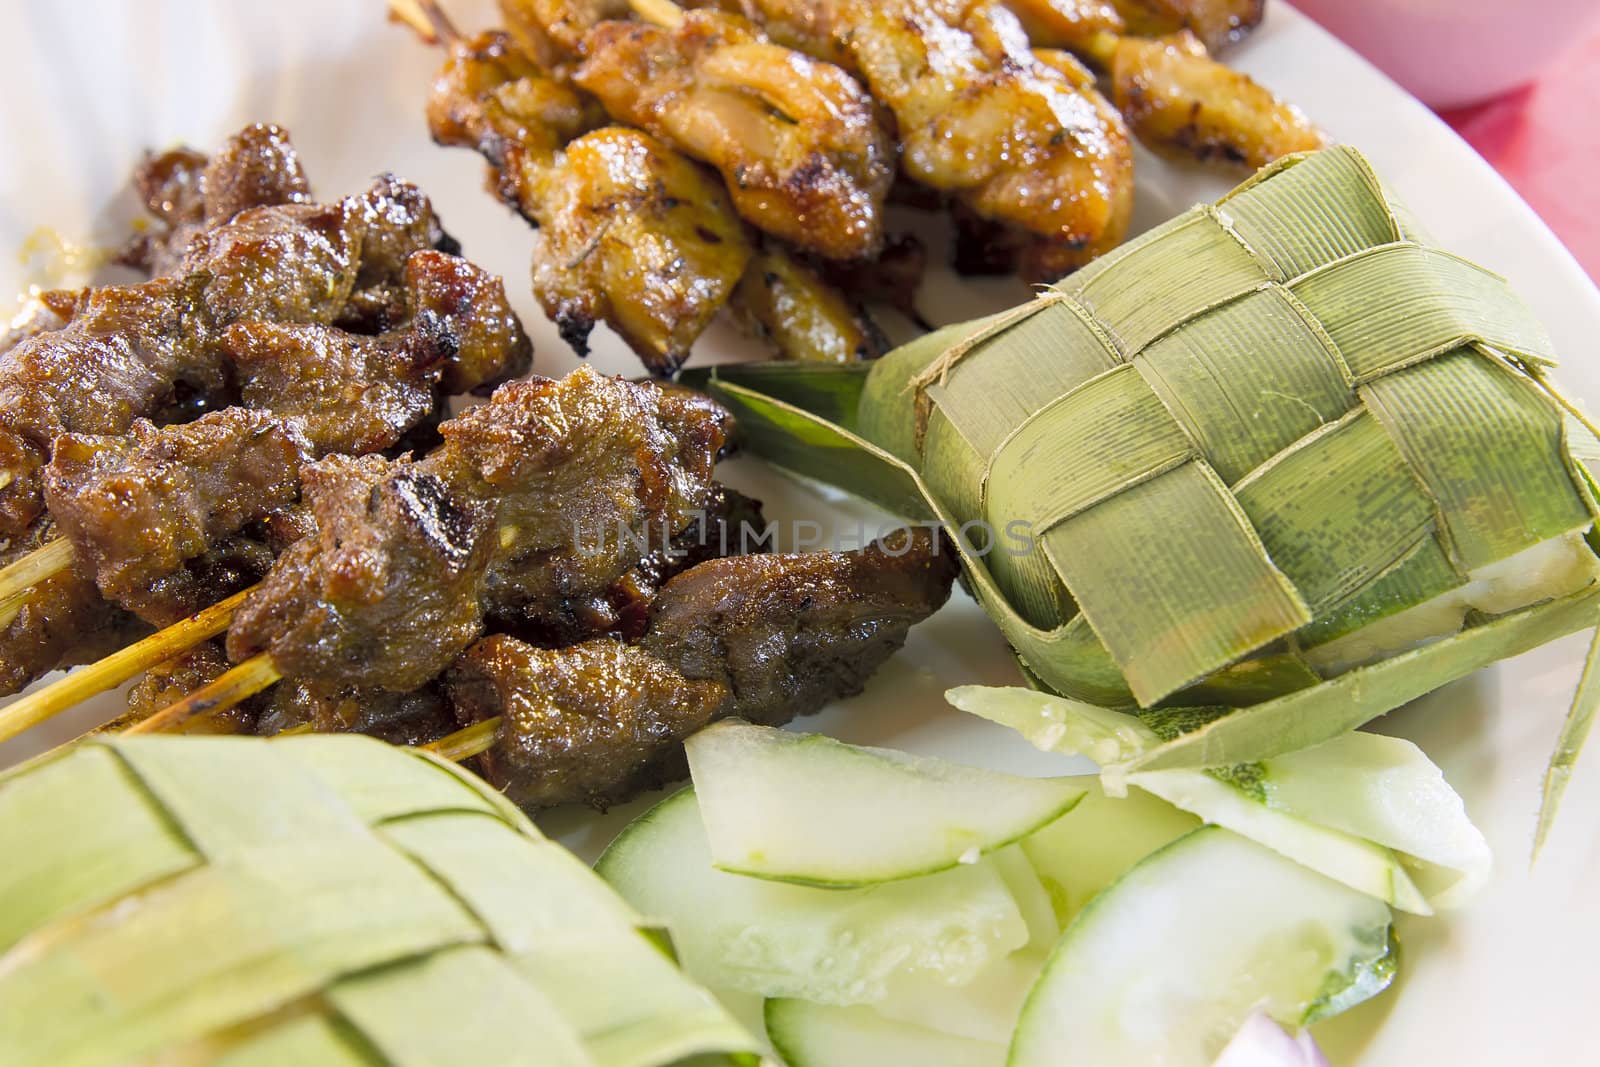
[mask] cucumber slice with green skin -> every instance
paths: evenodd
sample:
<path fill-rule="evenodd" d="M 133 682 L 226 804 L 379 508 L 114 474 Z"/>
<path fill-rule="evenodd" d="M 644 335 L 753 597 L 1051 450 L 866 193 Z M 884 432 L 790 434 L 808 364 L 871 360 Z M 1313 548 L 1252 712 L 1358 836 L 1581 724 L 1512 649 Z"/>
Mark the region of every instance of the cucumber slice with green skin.
<path fill-rule="evenodd" d="M 1131 760 L 1160 740 L 1150 727 L 1134 716 L 1028 690 L 960 687 L 945 694 L 956 707 L 1015 729 L 1041 750 L 1088 755 L 1102 763 L 1101 783 L 1108 792 L 1121 797 L 1135 784 L 1191 812 L 1253 838 L 1324 873 L 1416 914 L 1432 914 L 1434 907 L 1457 907 L 1485 883 L 1492 865 L 1488 845 L 1467 817 L 1461 800 L 1428 758 L 1410 742 L 1357 731 L 1308 749 L 1253 764 L 1248 792 L 1195 769 L 1128 773 L 1120 761 Z"/>
<path fill-rule="evenodd" d="M 1048 893 L 1058 922 L 1064 928 L 1091 899 L 1151 853 L 1201 826 L 1199 819 L 1146 792 L 1132 791 L 1125 797 L 1110 797 L 1104 792 L 1097 776 L 1087 775 L 1078 779 L 1087 795 L 1068 817 L 1061 819 L 1021 842 L 1021 847 Z"/>
<path fill-rule="evenodd" d="M 1149 792 L 1186 811 L 1249 838 L 1319 873 L 1408 912 L 1430 916 L 1433 910 L 1394 852 L 1376 843 L 1275 810 L 1241 790 L 1202 771 L 1172 770 L 1132 774 L 1127 783 Z"/>
<path fill-rule="evenodd" d="M 836 1004 L 867 1003 L 881 999 L 895 976 L 924 973 L 954 984 L 970 981 L 991 960 L 1002 958 L 1027 943 L 1029 930 L 1003 878 L 987 858 L 914 880 L 854 889 L 830 890 L 768 881 L 723 872 L 712 866 L 710 849 L 693 790 L 685 790 L 662 802 L 626 828 L 600 859 L 596 870 L 642 914 L 666 923 L 685 970 L 708 986 Z"/>
<path fill-rule="evenodd" d="M 1384 988 L 1392 978 L 1395 957 L 1387 906 L 1218 826 L 1195 831 L 1146 858 L 1089 904 L 1066 931 L 1023 1009 L 1009 1054 L 1009 1067 L 1206 1067 L 1258 1006 L 1284 1025 L 1298 1027 L 1348 1007 Z"/>
<path fill-rule="evenodd" d="M 1359 730 L 1311 748 L 1276 757 L 1263 764 L 1262 784 L 1267 805 L 1306 820 L 1376 842 L 1421 862 L 1407 864 L 1410 876 L 1433 907 L 1457 907 L 1486 883 L 1493 864 L 1488 842 L 1468 818 L 1462 799 L 1445 779 L 1440 769 L 1412 742 Z"/>
<path fill-rule="evenodd" d="M 789 1067 L 898 1067 L 905 1064 L 920 1067 L 1004 1067 L 1007 1049 L 1002 1043 L 976 1041 L 885 1018 L 867 1007 L 820 1005 L 801 1000 L 774 999 L 766 1003 L 766 1024 L 774 1046 Z"/>
<path fill-rule="evenodd" d="M 685 745 L 714 861 L 724 871 L 805 885 L 832 887 L 864 886 L 947 870 L 1016 841 L 1067 813 L 1084 793 L 1072 780 L 1019 777 L 884 749 L 848 745 L 823 735 L 803 735 L 730 719 L 698 732 Z"/>

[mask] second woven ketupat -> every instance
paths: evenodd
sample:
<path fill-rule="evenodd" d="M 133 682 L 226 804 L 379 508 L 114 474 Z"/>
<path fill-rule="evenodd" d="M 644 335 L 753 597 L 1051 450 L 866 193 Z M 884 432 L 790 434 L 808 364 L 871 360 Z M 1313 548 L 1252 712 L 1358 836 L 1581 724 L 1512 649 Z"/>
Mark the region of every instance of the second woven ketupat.
<path fill-rule="evenodd" d="M 575 857 L 541 835 L 506 799 L 470 774 L 422 752 L 355 736 L 274 739 L 137 737 L 91 739 L 0 781 L 0 1024 L 0 1061 L 10 1067 L 88 1067 L 134 1063 L 436 1067 L 453 1064 L 542 1067 L 657 1067 L 698 1055 L 708 1063 L 737 1062 L 754 1047 L 748 1035 L 662 951 L 655 932 Z"/>
<path fill-rule="evenodd" d="M 1536 375 L 1555 360 L 1543 329 L 1499 276 L 1416 241 L 1360 153 L 1335 148 L 1270 168 L 1217 204 L 1198 207 L 1108 256 L 1022 310 L 990 321 L 970 344 L 947 333 L 891 354 L 868 382 L 861 431 L 909 460 L 959 524 L 981 520 L 997 531 L 1024 522 L 1035 551 L 990 551 L 981 562 L 1024 627 L 1007 627 L 1027 666 L 1053 690 L 1105 704 L 1155 704 L 1192 689 L 1187 703 L 1242 703 L 1307 686 L 1363 659 L 1366 644 L 1341 640 L 1479 579 L 1483 569 L 1546 543 L 1569 545 L 1567 564 L 1582 571 L 1590 554 L 1570 536 L 1592 524 L 1597 506 L 1586 476 L 1569 459 L 1565 413 Z M 910 380 L 923 394 L 915 426 L 874 424 L 878 394 Z"/>

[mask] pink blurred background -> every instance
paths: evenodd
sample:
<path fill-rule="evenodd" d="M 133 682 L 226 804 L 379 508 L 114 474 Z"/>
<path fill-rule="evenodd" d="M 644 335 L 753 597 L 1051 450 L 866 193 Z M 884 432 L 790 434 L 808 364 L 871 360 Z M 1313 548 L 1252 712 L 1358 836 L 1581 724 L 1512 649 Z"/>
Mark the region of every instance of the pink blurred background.
<path fill-rule="evenodd" d="M 1433 108 L 1503 174 L 1561 238 L 1592 278 L 1600 282 L 1600 3 L 1595 0 L 1298 0 L 1296 5 L 1346 41 Z"/>

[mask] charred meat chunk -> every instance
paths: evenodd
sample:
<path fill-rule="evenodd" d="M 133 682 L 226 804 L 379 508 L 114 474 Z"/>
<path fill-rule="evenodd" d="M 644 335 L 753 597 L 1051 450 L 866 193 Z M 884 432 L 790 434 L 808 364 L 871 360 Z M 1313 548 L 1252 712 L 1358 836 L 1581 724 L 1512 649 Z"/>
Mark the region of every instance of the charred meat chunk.
<path fill-rule="evenodd" d="M 539 649 L 505 636 L 490 637 L 470 648 L 447 676 L 447 687 L 462 725 L 502 716 L 498 743 L 477 760 L 487 779 L 526 809 L 582 801 L 601 808 L 685 774 L 681 742 L 718 717 L 737 716 L 775 725 L 818 710 L 829 701 L 859 692 L 867 679 L 904 641 L 910 626 L 931 614 L 947 599 L 957 568 L 953 553 L 936 532 L 921 530 L 855 552 L 735 557 L 703 563 L 668 582 L 652 605 L 648 631 L 637 645 L 604 638 L 562 649 Z"/>
<path fill-rule="evenodd" d="M 146 158 L 135 171 L 133 184 L 150 213 L 164 226 L 161 232 L 137 237 L 123 253 L 121 260 L 158 276 L 171 273 L 180 266 L 190 239 L 203 227 L 226 222 L 242 211 L 257 207 L 309 202 L 310 183 L 285 130 L 272 124 L 253 124 L 231 137 L 213 157 L 183 146 Z"/>
<path fill-rule="evenodd" d="M 19 603 L 0 609 L 0 693 L 13 694 L 47 671 L 89 661 L 125 643 L 144 629 L 135 617 L 105 604 L 88 572 L 71 566 L 35 584 Z M 0 559 L 0 564 L 8 564 L 56 537 L 54 523 L 46 517 L 13 542 Z"/>
<path fill-rule="evenodd" d="M 290 549 L 235 618 L 228 645 L 236 659 L 266 650 L 283 673 L 327 685 L 380 686 L 398 691 L 412 689 L 440 672 L 480 633 L 485 612 L 534 624 L 560 625 L 567 614 L 604 602 L 610 588 L 646 556 L 652 534 L 667 541 L 688 528 L 712 496 L 712 468 L 727 439 L 729 416 L 698 393 L 604 378 L 583 367 L 561 380 L 535 379 L 504 385 L 491 401 L 441 425 L 446 443 L 420 462 L 331 459 L 308 469 L 304 489 L 318 533 Z"/>
<path fill-rule="evenodd" d="M 157 579 L 180 568 L 185 560 L 204 554 L 214 542 L 294 502 L 298 495 L 300 467 L 310 459 L 311 446 L 300 426 L 266 411 L 232 407 L 184 425 L 163 430 L 140 420 L 126 436 L 63 435 L 57 442 L 53 459 L 45 472 L 45 496 L 61 534 L 72 541 L 80 564 L 90 568 L 103 595 L 114 600 L 148 589 Z"/>
<path fill-rule="evenodd" d="M 316 532 L 285 551 L 259 590 L 240 607 L 228 636 L 228 652 L 238 660 L 265 648 L 283 674 L 326 683 L 413 690 L 431 678 L 480 632 L 479 588 L 493 545 L 493 507 L 458 491 L 426 466 L 406 460 L 334 456 L 308 467 L 303 474 L 306 503 L 317 524 Z"/>
<path fill-rule="evenodd" d="M 500 742 L 478 760 L 485 777 L 518 805 L 531 810 L 582 801 L 601 808 L 621 800 L 663 753 L 715 718 L 729 702 L 728 688 L 716 681 L 692 681 L 644 649 L 608 638 L 559 649 L 541 649 L 504 636 L 491 636 L 473 646 L 450 673 L 448 686 L 457 714 L 465 724 L 501 715 Z"/>

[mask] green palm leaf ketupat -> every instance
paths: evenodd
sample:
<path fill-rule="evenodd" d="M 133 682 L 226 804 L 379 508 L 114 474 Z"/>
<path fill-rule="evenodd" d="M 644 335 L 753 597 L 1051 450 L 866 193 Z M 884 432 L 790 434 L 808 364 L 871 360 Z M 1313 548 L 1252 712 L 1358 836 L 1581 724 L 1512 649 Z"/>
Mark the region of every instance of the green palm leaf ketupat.
<path fill-rule="evenodd" d="M 1600 597 L 1590 537 L 1598 507 L 1589 465 L 1600 452 L 1595 433 L 1545 378 L 1555 356 L 1541 326 L 1501 277 L 1426 243 L 1358 151 L 1341 147 L 1279 161 L 1215 204 L 1199 206 L 1115 251 L 1018 309 L 927 335 L 866 368 L 733 366 L 714 368 L 706 384 L 735 411 L 754 448 L 779 464 L 861 494 L 894 511 L 974 534 L 962 547 L 967 582 L 1038 685 L 1072 699 L 1113 708 L 1197 707 L 1202 726 L 1140 755 L 1128 769 L 1222 766 L 1262 759 L 1329 739 L 1480 667 L 1597 623 Z M 1547 785 L 1546 822 L 1584 735 L 1600 685 L 1582 686 Z"/>
<path fill-rule="evenodd" d="M 102 1064 L 446 1067 L 461 1064 L 603 1067 L 745 1062 L 753 1042 L 710 996 L 682 974 L 638 916 L 575 857 L 542 836 L 522 814 L 478 779 L 425 753 L 355 736 L 274 739 L 161 737 L 95 738 L 0 781 L 0 1059 L 9 1067 L 91 1067 Z"/>

